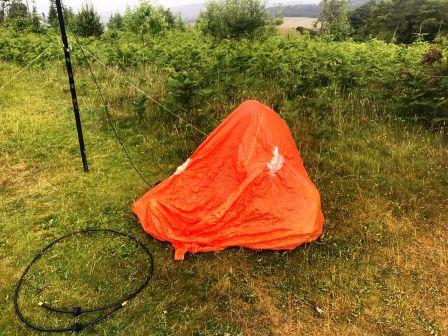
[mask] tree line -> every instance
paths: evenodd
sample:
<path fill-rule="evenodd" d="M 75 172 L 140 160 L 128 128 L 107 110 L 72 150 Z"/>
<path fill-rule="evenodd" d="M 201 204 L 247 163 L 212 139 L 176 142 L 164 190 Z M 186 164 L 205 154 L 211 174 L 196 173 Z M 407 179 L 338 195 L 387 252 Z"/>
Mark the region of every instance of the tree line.
<path fill-rule="evenodd" d="M 349 16 L 349 22 L 352 29 L 355 39 L 364 40 L 372 37 L 376 37 L 388 41 L 403 43 L 411 43 L 418 39 L 433 41 L 437 35 L 447 34 L 448 30 L 448 0 L 373 0 L 352 11 Z"/>
<path fill-rule="evenodd" d="M 376 38 L 389 42 L 403 43 L 407 44 L 419 40 L 433 41 L 438 36 L 446 35 L 448 31 L 448 0 L 372 0 L 354 9 L 350 9 L 349 0 L 323 0 L 320 4 L 320 12 L 319 19 L 320 29 L 319 33 L 340 40 L 351 37 L 355 40 L 361 41 Z"/>
<path fill-rule="evenodd" d="M 140 36 L 147 34 L 155 34 L 170 28 L 182 28 L 183 24 L 180 18 L 175 16 L 171 11 L 160 6 L 156 6 L 147 1 L 142 1 L 134 8 L 127 8 L 123 15 L 117 12 L 111 15 L 106 26 L 103 24 L 100 16 L 93 5 L 86 3 L 75 13 L 71 7 L 63 7 L 64 15 L 64 19 L 69 31 L 84 37 L 95 36 L 99 36 L 103 34 L 106 27 L 110 30 L 127 30 Z M 47 13 L 38 14 L 34 2 L 31 9 L 20 0 L 0 0 L 0 26 L 9 27 L 13 29 L 38 33 L 44 33 L 50 29 L 58 28 L 58 21 L 55 0 L 50 0 L 49 8 Z"/>
<path fill-rule="evenodd" d="M 360 41 L 376 38 L 389 42 L 410 43 L 419 40 L 433 41 L 437 36 L 445 36 L 448 31 L 448 0 L 371 0 L 354 9 L 350 5 L 350 0 L 322 0 L 319 6 L 320 12 L 316 26 L 316 32 L 311 33 L 332 40 L 344 40 L 350 38 Z M 199 30 L 217 39 L 238 38 L 258 38 L 275 33 L 275 27 L 281 23 L 281 18 L 273 16 L 263 0 L 215 0 L 207 3 L 206 9 L 199 16 L 196 26 Z M 143 0 L 134 8 L 128 8 L 123 15 L 118 12 L 111 15 L 106 26 L 108 31 L 121 31 L 133 33 L 144 41 L 146 36 L 153 35 L 172 29 L 186 29 L 180 17 L 174 15 L 170 10 Z M 54 0 L 50 0 L 48 14 L 38 14 L 34 2 L 31 9 L 21 0 L 0 0 L 0 25 L 13 27 L 13 29 L 37 32 L 43 32 L 57 26 L 57 15 Z M 84 4 L 76 14 L 71 8 L 64 8 L 66 23 L 70 31 L 85 37 L 102 35 L 106 29 L 93 5 Z"/>

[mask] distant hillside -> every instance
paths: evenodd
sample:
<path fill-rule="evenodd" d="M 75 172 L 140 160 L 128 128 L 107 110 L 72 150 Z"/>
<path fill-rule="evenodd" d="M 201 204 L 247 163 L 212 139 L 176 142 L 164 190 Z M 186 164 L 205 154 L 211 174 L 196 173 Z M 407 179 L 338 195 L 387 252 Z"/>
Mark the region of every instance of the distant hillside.
<path fill-rule="evenodd" d="M 371 0 L 351 0 L 351 7 L 353 8 L 357 8 L 361 6 L 370 1 Z"/>
<path fill-rule="evenodd" d="M 317 18 L 319 14 L 319 5 L 313 4 L 297 4 L 293 5 L 281 5 L 268 8 L 268 10 L 271 15 L 275 15 L 287 17 L 304 17 Z"/>
<path fill-rule="evenodd" d="M 302 17 L 317 18 L 319 14 L 319 4 L 289 3 L 282 5 L 274 5 L 269 7 L 268 10 L 272 15 L 278 15 L 286 17 Z M 172 10 L 176 15 L 180 15 L 184 21 L 189 23 L 196 21 L 199 14 L 205 7 L 205 3 L 197 3 L 195 4 L 190 4 L 181 6 L 173 7 Z M 352 8 L 356 8 L 369 1 L 370 0 L 351 0 Z"/>
<path fill-rule="evenodd" d="M 196 3 L 198 4 L 192 4 L 174 7 L 172 9 L 173 13 L 180 16 L 184 21 L 190 23 L 196 21 L 201 11 L 205 8 L 205 4 L 201 3 Z"/>
<path fill-rule="evenodd" d="M 278 5 L 268 8 L 268 11 L 273 15 L 277 15 L 287 17 L 302 17 L 317 18 L 319 15 L 319 4 L 289 4 L 287 5 Z M 356 8 L 368 2 L 370 0 L 351 0 L 351 8 Z"/>

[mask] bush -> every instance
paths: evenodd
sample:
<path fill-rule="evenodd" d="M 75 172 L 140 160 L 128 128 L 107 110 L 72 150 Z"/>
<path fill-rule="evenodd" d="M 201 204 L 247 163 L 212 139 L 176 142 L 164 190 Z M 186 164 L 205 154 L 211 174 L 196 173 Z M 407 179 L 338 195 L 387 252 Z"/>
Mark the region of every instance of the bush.
<path fill-rule="evenodd" d="M 263 37 L 274 32 L 275 22 L 270 16 L 266 8 L 266 3 L 259 0 L 215 0 L 207 4 L 206 10 L 201 13 L 197 22 L 199 29 L 206 34 L 209 34 L 215 38 L 221 40 L 227 38 L 248 38 Z"/>
<path fill-rule="evenodd" d="M 423 71 L 418 73 L 406 72 L 403 74 L 401 91 L 396 100 L 396 105 L 401 107 L 401 110 L 405 116 L 409 116 L 429 124 L 434 127 L 439 128 L 448 124 L 448 62 L 440 49 L 432 47 L 423 55 L 422 64 L 423 62 Z"/>
<path fill-rule="evenodd" d="M 161 7 L 157 7 L 146 1 L 142 1 L 133 9 L 128 9 L 125 14 L 123 20 L 125 28 L 130 32 L 139 35 L 144 42 L 146 36 L 153 36 L 174 27 L 175 20 L 170 12 L 165 10 Z"/>
<path fill-rule="evenodd" d="M 37 65 L 44 66 L 51 63 L 55 60 L 59 60 L 63 59 L 62 52 L 62 48 L 59 42 L 60 38 L 57 34 L 52 31 L 48 31 L 44 34 L 26 33 L 18 31 L 14 29 L 0 29 L 0 59 L 4 61 L 10 61 L 22 64 L 26 64 L 35 58 L 41 51 L 46 51 L 45 54 L 34 64 Z"/>
<path fill-rule="evenodd" d="M 110 16 L 109 20 L 107 25 L 108 29 L 123 29 L 124 25 L 123 20 L 123 18 L 121 14 L 117 12 Z"/>

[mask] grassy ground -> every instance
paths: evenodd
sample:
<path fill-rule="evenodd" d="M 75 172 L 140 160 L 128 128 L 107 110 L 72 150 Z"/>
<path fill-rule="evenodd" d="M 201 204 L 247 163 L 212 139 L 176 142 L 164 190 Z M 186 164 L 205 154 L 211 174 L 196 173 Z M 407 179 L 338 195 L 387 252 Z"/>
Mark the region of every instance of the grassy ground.
<path fill-rule="evenodd" d="M 319 240 L 290 252 L 262 252 L 239 249 L 189 256 L 182 262 L 174 262 L 172 248 L 145 235 L 130 210 L 132 202 L 147 190 L 133 172 L 108 128 L 86 72 L 77 73 L 87 149 L 91 170 L 89 174 L 82 173 L 65 75 L 62 68 L 55 66 L 45 70 L 31 70 L 0 93 L 0 329 L 0 335 L 33 335 L 15 317 L 11 295 L 22 271 L 33 255 L 54 238 L 72 230 L 88 227 L 113 228 L 136 234 L 155 254 L 156 270 L 149 287 L 124 309 L 96 327 L 83 331 L 82 335 L 440 335 L 448 334 L 448 239 L 447 212 L 448 180 L 446 139 L 420 127 L 388 116 L 388 109 L 356 94 L 344 95 L 329 90 L 320 105 L 311 106 L 299 101 L 289 103 L 282 111 L 292 130 L 310 175 L 321 191 L 326 219 L 324 234 Z M 86 305 L 109 302 L 138 285 L 144 275 L 146 258 L 132 243 L 106 236 L 69 240 L 56 248 L 34 268 L 26 283 L 21 303 L 26 314 L 36 323 L 54 325 L 70 324 L 70 320 L 43 313 L 36 303 L 42 301 L 64 305 L 82 302 Z M 151 181 L 170 176 L 190 146 L 182 135 L 161 124 L 155 128 L 145 128 L 130 112 L 128 101 L 136 93 L 112 81 L 105 88 L 120 131 L 137 164 Z M 15 66 L 0 63 L 0 85 L 19 69 Z M 324 310 L 323 318 L 316 315 L 315 306 Z M 230 112 L 234 105 L 222 107 Z"/>

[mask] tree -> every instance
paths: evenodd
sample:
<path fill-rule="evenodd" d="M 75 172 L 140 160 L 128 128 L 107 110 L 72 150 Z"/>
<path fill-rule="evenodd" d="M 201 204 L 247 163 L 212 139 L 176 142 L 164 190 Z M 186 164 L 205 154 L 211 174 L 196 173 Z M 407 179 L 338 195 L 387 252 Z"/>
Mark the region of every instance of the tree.
<path fill-rule="evenodd" d="M 184 24 L 182 20 L 179 16 L 175 16 L 170 9 L 162 9 L 164 15 L 168 25 L 170 29 L 176 29 L 174 28 L 185 29 Z"/>
<path fill-rule="evenodd" d="M 5 10 L 2 5 L 0 8 L 0 24 L 2 24 L 4 22 L 5 18 Z"/>
<path fill-rule="evenodd" d="M 168 25 L 170 28 L 174 28 L 176 23 L 176 18 L 173 13 L 172 13 L 170 9 L 163 9 L 163 15 L 164 15 Z"/>
<path fill-rule="evenodd" d="M 32 23 L 31 16 L 26 5 L 20 0 L 2 0 L 2 7 L 4 11 L 4 16 L 3 20 L 5 24 L 11 26 L 15 30 L 27 30 L 32 29 Z"/>
<path fill-rule="evenodd" d="M 47 22 L 50 26 L 54 27 L 58 25 L 57 24 L 58 20 L 56 7 L 55 0 L 50 0 L 50 5 L 47 17 Z"/>
<path fill-rule="evenodd" d="M 360 31 L 361 29 L 367 25 L 368 21 L 372 16 L 372 12 L 374 11 L 376 5 L 374 1 L 371 1 L 367 3 L 358 7 L 350 12 L 349 19 L 349 23 L 352 28 L 356 31 Z M 365 33 L 364 30 L 363 33 Z"/>
<path fill-rule="evenodd" d="M 9 5 L 11 0 L 0 0 L 0 24 L 4 24 L 7 19 L 7 8 Z"/>
<path fill-rule="evenodd" d="M 66 26 L 69 30 L 73 30 L 74 28 L 75 14 L 72 8 L 63 6 L 63 13 L 64 21 Z"/>
<path fill-rule="evenodd" d="M 7 15 L 7 8 L 10 2 L 10 0 L 0 0 L 0 24 L 2 24 L 6 21 Z"/>
<path fill-rule="evenodd" d="M 13 0 L 9 2 L 7 2 L 8 5 L 7 16 L 9 20 L 22 19 L 26 19 L 29 15 L 28 9 L 26 5 L 19 0 Z"/>
<path fill-rule="evenodd" d="M 448 33 L 448 0 L 441 0 L 439 1 L 427 1 L 422 5 L 421 16 L 419 22 L 419 31 L 422 31 L 424 34 L 423 38 L 426 40 L 431 41 L 435 40 L 437 36 L 442 36 Z"/>
<path fill-rule="evenodd" d="M 127 9 L 123 19 L 124 25 L 125 28 L 130 31 L 141 36 L 143 41 L 146 35 L 154 35 L 163 32 L 169 28 L 169 24 L 165 15 L 165 13 L 162 7 L 157 7 L 153 5 L 149 2 L 145 0 L 140 1 L 137 7 L 133 9 Z"/>
<path fill-rule="evenodd" d="M 39 15 L 37 13 L 37 9 L 33 0 L 33 6 L 30 19 L 31 19 L 31 22 L 32 28 L 35 32 L 39 32 L 41 24 Z"/>
<path fill-rule="evenodd" d="M 320 3 L 320 12 L 319 16 L 318 21 L 321 26 L 319 31 L 321 35 L 329 37 L 335 40 L 342 40 L 348 37 L 350 32 L 349 15 L 350 6 L 349 5 L 348 0 L 322 0 Z"/>
<path fill-rule="evenodd" d="M 32 10 L 30 11 L 28 7 L 28 0 L 26 5 L 20 0 L 0 0 L 0 23 L 10 27 L 14 30 L 22 30 L 34 32 L 38 33 L 42 31 L 41 21 L 41 17 L 42 16 L 38 15 L 34 0 L 31 1 L 32 5 Z"/>
<path fill-rule="evenodd" d="M 123 16 L 119 13 L 117 12 L 113 14 L 110 17 L 107 25 L 108 29 L 121 29 L 124 27 L 123 20 Z"/>
<path fill-rule="evenodd" d="M 391 0 L 387 1 L 381 0 L 371 0 L 370 2 L 352 11 L 350 15 L 350 21 L 354 30 L 354 38 L 361 40 L 371 37 L 379 38 L 389 42 L 410 43 L 418 39 L 423 39 L 429 41 L 433 41 L 437 35 L 442 35 L 448 31 L 448 23 L 446 19 L 448 15 L 448 0 Z"/>
<path fill-rule="evenodd" d="M 58 28 L 59 27 L 58 18 L 55 0 L 50 0 L 50 4 L 47 17 L 47 21 L 46 19 L 47 24 L 54 28 Z M 65 7 L 64 4 L 62 8 L 63 10 L 63 15 L 65 24 L 69 30 L 72 28 L 72 25 L 75 15 L 72 8 L 70 7 Z"/>
<path fill-rule="evenodd" d="M 234 38 L 252 38 L 265 36 L 274 32 L 275 30 L 276 21 L 269 14 L 266 8 L 266 1 L 256 0 L 215 0 L 208 3 L 205 10 L 200 15 L 197 24 L 202 33 L 209 34 L 217 39 Z"/>
<path fill-rule="evenodd" d="M 92 5 L 85 4 L 79 11 L 75 16 L 73 22 L 73 31 L 77 34 L 85 37 L 92 36 L 99 36 L 103 33 L 104 29 L 103 25 L 101 22 L 100 17 Z"/>

